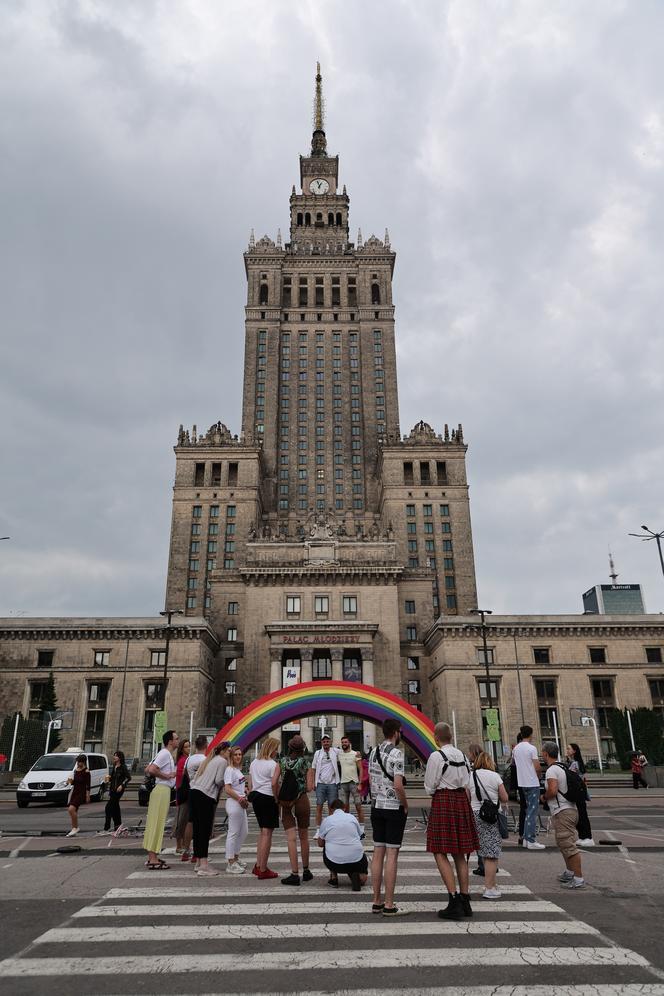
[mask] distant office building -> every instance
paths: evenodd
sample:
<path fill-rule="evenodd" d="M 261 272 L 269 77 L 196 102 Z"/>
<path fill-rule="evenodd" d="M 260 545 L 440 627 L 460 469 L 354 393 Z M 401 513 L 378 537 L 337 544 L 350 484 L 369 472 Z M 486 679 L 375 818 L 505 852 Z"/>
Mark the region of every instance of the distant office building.
<path fill-rule="evenodd" d="M 583 594 L 584 612 L 602 614 L 644 614 L 645 610 L 641 586 L 637 584 L 605 584 L 603 585 L 595 585 Z"/>

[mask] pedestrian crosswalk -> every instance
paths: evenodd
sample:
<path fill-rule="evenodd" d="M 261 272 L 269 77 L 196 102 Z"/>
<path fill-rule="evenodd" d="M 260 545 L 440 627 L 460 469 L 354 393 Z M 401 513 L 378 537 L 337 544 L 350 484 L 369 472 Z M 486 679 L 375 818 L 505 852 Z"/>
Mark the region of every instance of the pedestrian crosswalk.
<path fill-rule="evenodd" d="M 287 889 L 278 880 L 258 881 L 253 875 L 200 879 L 187 864 L 173 864 L 170 870 L 155 872 L 139 866 L 96 902 L 81 907 L 63 924 L 46 931 L 18 956 L 0 962 L 0 988 L 15 995 L 47 990 L 51 996 L 77 991 L 101 996 L 146 993 L 210 996 L 217 994 L 328 996 L 384 996 L 387 989 L 422 996 L 552 996 L 664 996 L 664 981 L 641 954 L 607 940 L 596 928 L 566 913 L 556 901 L 557 882 L 541 898 L 503 869 L 498 884 L 504 898 L 493 901 L 482 900 L 482 880 L 471 876 L 474 916 L 458 922 L 438 920 L 435 912 L 443 903 L 443 892 L 431 856 L 411 845 L 400 856 L 396 902 L 410 915 L 396 921 L 372 915 L 370 887 L 354 894 L 340 875 L 340 887 L 331 890 L 319 850 L 312 855 L 313 882 Z M 269 865 L 285 875 L 289 867 L 284 847 L 276 847 Z"/>

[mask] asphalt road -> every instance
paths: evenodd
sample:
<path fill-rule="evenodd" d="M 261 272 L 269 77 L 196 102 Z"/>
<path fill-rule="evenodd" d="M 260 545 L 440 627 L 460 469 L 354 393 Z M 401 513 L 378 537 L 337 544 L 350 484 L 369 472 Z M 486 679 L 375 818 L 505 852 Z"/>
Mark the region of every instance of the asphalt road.
<path fill-rule="evenodd" d="M 6 803 L 1 806 L 0 911 L 2 917 L 0 989 L 13 994 L 85 994 L 340 993 L 373 996 L 393 988 L 421 996 L 590 996 L 664 996 L 664 951 L 660 940 L 664 911 L 664 799 L 644 798 L 593 801 L 594 831 L 641 841 L 633 848 L 598 847 L 583 856 L 587 889 L 566 893 L 555 880 L 562 863 L 548 836 L 544 853 L 507 848 L 501 861 L 503 899 L 491 903 L 476 896 L 473 919 L 449 926 L 435 917 L 444 893 L 431 857 L 424 852 L 424 834 L 412 823 L 401 855 L 397 897 L 410 914 L 394 923 L 371 915 L 369 895 L 329 889 L 318 851 L 313 860 L 314 882 L 289 890 L 276 881 L 259 882 L 251 876 L 199 879 L 186 864 L 173 861 L 170 872 L 147 872 L 138 838 L 128 843 L 134 854 L 105 850 L 108 839 L 91 836 L 103 817 L 103 806 L 92 804 L 83 814 L 80 844 L 93 847 L 93 854 L 56 854 L 62 839 L 4 837 L 12 822 L 14 834 L 28 816 L 32 830 L 62 827 L 65 811 L 37 807 L 19 812 Z M 277 832 L 272 866 L 286 872 L 283 835 Z M 213 846 L 213 860 L 223 868 L 223 835 Z M 244 851 L 251 863 L 256 834 L 254 824 Z M 146 812 L 135 806 L 126 806 L 125 820 Z"/>

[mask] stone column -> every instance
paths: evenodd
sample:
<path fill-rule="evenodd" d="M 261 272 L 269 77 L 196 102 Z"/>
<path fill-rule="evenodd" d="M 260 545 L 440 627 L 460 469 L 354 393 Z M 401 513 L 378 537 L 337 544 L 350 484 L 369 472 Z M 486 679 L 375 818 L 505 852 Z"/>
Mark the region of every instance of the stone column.
<path fill-rule="evenodd" d="M 343 680 L 343 648 L 336 646 L 331 648 L 330 653 L 332 664 L 332 680 L 339 681 Z M 344 717 L 336 714 L 334 724 L 330 724 L 332 728 L 333 744 L 334 742 L 338 747 L 341 736 L 345 733 Z"/>
<path fill-rule="evenodd" d="M 272 651 L 273 658 L 270 665 L 270 693 L 282 689 L 282 665 L 280 652 L 275 647 Z M 281 743 L 281 728 L 277 728 L 269 732 L 269 736 L 273 737 Z"/>
<path fill-rule="evenodd" d="M 312 656 L 313 652 L 311 648 L 300 648 L 301 668 L 300 672 L 301 682 L 310 682 L 312 679 Z M 310 752 L 313 748 L 314 740 L 313 733 L 313 729 L 309 727 L 308 717 L 301 720 L 301 734 Z"/>
<path fill-rule="evenodd" d="M 374 686 L 374 666 L 372 656 L 367 652 L 362 650 L 362 684 Z M 377 735 L 379 732 L 374 724 L 364 720 L 363 727 L 363 747 L 373 747 L 376 745 Z"/>

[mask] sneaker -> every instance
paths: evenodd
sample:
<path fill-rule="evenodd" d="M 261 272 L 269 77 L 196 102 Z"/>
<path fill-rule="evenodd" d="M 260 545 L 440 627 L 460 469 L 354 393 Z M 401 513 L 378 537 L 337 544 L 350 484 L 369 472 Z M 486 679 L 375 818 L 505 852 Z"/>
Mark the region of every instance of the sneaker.
<path fill-rule="evenodd" d="M 66 837 L 72 837 L 78 834 L 79 832 L 79 828 L 72 828 L 66 835 Z"/>
<path fill-rule="evenodd" d="M 104 836 L 111 835 L 111 830 L 109 829 L 102 829 L 104 830 L 100 830 L 96 831 L 96 835 L 99 836 Z"/>
<path fill-rule="evenodd" d="M 243 870 L 241 871 L 245 872 L 247 868 L 247 864 L 237 859 L 236 864 Z"/>
<path fill-rule="evenodd" d="M 587 847 L 594 847 L 595 843 L 593 838 L 588 838 L 584 839 L 580 839 L 576 842 L 578 846 Z"/>
<path fill-rule="evenodd" d="M 337 877 L 333 877 L 331 876 L 328 880 L 327 884 L 335 888 L 339 886 L 338 878 Z"/>
<path fill-rule="evenodd" d="M 175 852 L 176 855 L 181 855 L 183 852 L 184 854 L 184 848 L 178 847 L 176 847 Z"/>
<path fill-rule="evenodd" d="M 206 877 L 210 877 L 219 876 L 220 872 L 219 869 L 213 867 L 208 865 L 208 866 L 204 868 L 200 868 L 196 871 L 197 876 Z"/>
<path fill-rule="evenodd" d="M 188 862 L 192 859 L 190 859 L 190 855 L 188 851 L 183 851 L 180 859 L 182 863 L 183 862 Z"/>
<path fill-rule="evenodd" d="M 482 898 L 484 899 L 493 900 L 502 898 L 502 893 L 496 888 L 488 889 L 488 888 L 483 891 Z"/>
<path fill-rule="evenodd" d="M 258 876 L 260 872 L 260 870 L 258 864 L 256 863 L 253 868 L 251 873 L 253 874 L 251 875 Z"/>
<path fill-rule="evenodd" d="M 523 846 L 527 849 L 534 850 L 545 850 L 545 845 L 535 841 L 531 842 L 529 841 L 525 841 Z"/>
<path fill-rule="evenodd" d="M 384 903 L 374 903 L 372 906 L 372 914 L 381 915 L 383 911 L 384 907 Z"/>
<path fill-rule="evenodd" d="M 278 877 L 278 873 L 267 868 L 263 871 L 259 870 L 256 874 L 259 880 L 273 879 Z"/>
<path fill-rule="evenodd" d="M 574 878 L 574 873 L 568 870 L 566 870 L 557 876 L 558 881 L 562 883 L 570 881 Z"/>
<path fill-rule="evenodd" d="M 303 868 L 302 880 L 306 882 L 313 880 L 313 875 L 309 868 Z"/>
<path fill-rule="evenodd" d="M 382 916 L 387 918 L 391 918 L 403 916 L 408 915 L 409 911 L 406 911 L 399 907 L 394 906 L 389 908 L 385 906 L 382 910 Z"/>
<path fill-rule="evenodd" d="M 244 873 L 244 868 L 237 862 L 228 862 L 226 868 L 226 872 L 230 874 L 240 875 Z"/>
<path fill-rule="evenodd" d="M 300 886 L 300 878 L 299 874 L 291 873 L 286 877 L 281 879 L 281 883 L 285 885 L 296 886 Z"/>
<path fill-rule="evenodd" d="M 577 878 L 573 876 L 572 878 L 565 881 L 561 883 L 561 887 L 568 889 L 576 889 L 583 888 L 586 884 L 584 878 Z"/>
<path fill-rule="evenodd" d="M 472 874 L 476 876 L 483 877 L 485 876 L 485 873 L 483 869 L 477 868 L 472 871 Z"/>

